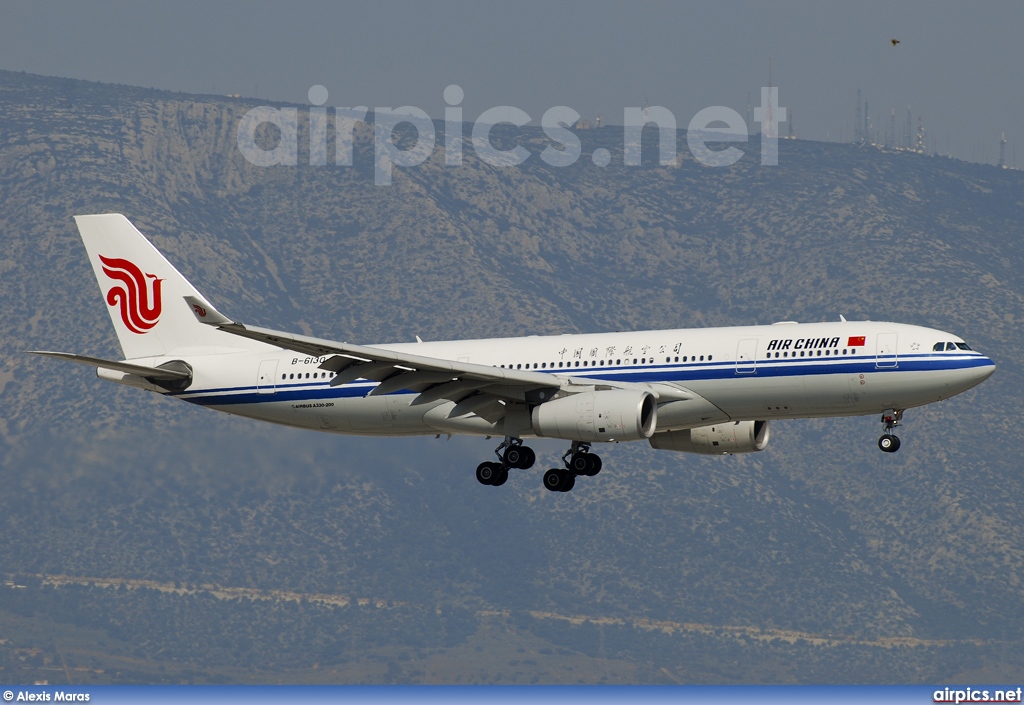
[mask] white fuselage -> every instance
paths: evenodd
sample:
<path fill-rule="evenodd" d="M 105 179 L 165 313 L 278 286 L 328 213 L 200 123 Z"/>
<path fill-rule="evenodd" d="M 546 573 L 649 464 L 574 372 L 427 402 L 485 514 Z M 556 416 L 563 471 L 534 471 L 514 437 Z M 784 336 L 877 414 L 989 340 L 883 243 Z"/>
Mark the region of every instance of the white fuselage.
<path fill-rule="evenodd" d="M 960 337 L 934 329 L 895 323 L 845 322 L 796 324 L 491 339 L 380 345 L 380 349 L 413 353 L 421 356 L 579 378 L 598 384 L 603 380 L 691 392 L 703 400 L 673 403 L 671 395 L 659 397 L 657 431 L 688 429 L 728 421 L 859 415 L 918 406 L 947 398 L 973 387 L 993 373 L 992 360 L 966 347 Z M 318 367 L 325 359 L 269 348 L 264 351 L 224 351 L 220 354 L 179 354 L 147 360 L 155 366 L 172 359 L 183 360 L 193 367 L 193 382 L 185 392 L 167 394 L 225 412 L 298 427 L 359 435 L 411 435 L 447 432 L 500 435 L 500 424 L 446 418 L 444 400 L 414 406 L 415 393 L 404 390 L 367 397 L 378 382 L 363 379 L 331 387 L 331 373 Z M 104 377 L 125 381 L 120 373 L 103 373 Z"/>

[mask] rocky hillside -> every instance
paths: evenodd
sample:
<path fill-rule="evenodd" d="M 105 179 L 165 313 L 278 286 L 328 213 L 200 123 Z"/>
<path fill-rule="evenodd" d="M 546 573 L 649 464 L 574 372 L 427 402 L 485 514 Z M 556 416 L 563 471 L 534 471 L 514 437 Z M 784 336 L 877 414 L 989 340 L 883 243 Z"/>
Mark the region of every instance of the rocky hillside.
<path fill-rule="evenodd" d="M 369 649 L 386 662 L 409 649 L 429 667 L 346 671 L 348 680 L 470 680 L 457 665 L 475 638 L 493 659 L 517 660 L 517 668 L 479 670 L 480 681 L 597 681 L 601 672 L 636 681 L 936 681 L 967 673 L 1024 678 L 1019 635 L 1024 629 L 1024 487 L 1019 456 L 1024 305 L 1024 176 L 1019 172 L 921 155 L 806 141 L 781 141 L 778 167 L 759 166 L 755 139 L 733 167 L 702 167 L 684 149 L 675 165 L 659 166 L 652 132 L 642 167 L 623 166 L 621 128 L 579 131 L 584 157 L 571 167 L 550 167 L 537 157 L 548 142 L 538 129 L 494 131 L 500 148 L 522 144 L 533 156 L 519 167 L 489 167 L 467 147 L 462 167 L 446 167 L 440 148 L 420 167 L 396 168 L 391 186 L 374 186 L 372 125 L 357 128 L 354 166 L 310 166 L 305 118 L 300 118 L 299 166 L 255 167 L 236 146 L 237 121 L 256 103 L 0 72 L 0 528 L 0 565 L 12 583 L 36 576 L 27 593 L 0 587 L 0 650 L 19 669 L 13 649 L 43 649 L 35 668 L 47 668 L 46 633 L 28 630 L 16 615 L 38 613 L 130 646 L 135 659 L 189 669 L 183 679 L 251 679 L 269 657 L 253 646 L 281 631 L 303 634 L 276 663 L 298 680 L 315 663 L 342 663 Z M 219 308 L 244 321 L 362 343 L 626 329 L 867 318 L 922 324 L 956 332 L 997 361 L 997 374 L 980 388 L 944 403 L 908 412 L 903 449 L 893 457 L 878 452 L 876 418 L 778 422 L 768 451 L 753 456 L 706 459 L 619 445 L 604 453 L 606 470 L 566 496 L 547 493 L 534 472 L 518 473 L 500 490 L 478 486 L 471 471 L 495 444 L 478 439 L 377 441 L 300 432 L 237 420 L 98 381 L 89 370 L 25 356 L 24 349 L 53 349 L 116 357 L 119 351 L 71 215 L 111 211 L 126 213 Z M 324 631 L 319 613 L 288 617 L 291 602 L 256 601 L 246 614 L 173 591 L 144 593 L 44 581 L 54 575 L 323 595 L 363 596 L 409 607 L 382 618 L 331 612 L 341 626 Z M 578 670 L 541 669 L 544 648 Z M 552 466 L 562 444 L 541 442 L 542 464 Z M 111 656 L 84 636 L 83 661 Z M 196 636 L 222 618 L 216 644 Z M 587 156 L 608 149 L 612 164 L 598 168 Z M 508 658 L 498 643 L 526 650 Z M 703 626 L 647 628 L 652 622 Z"/>

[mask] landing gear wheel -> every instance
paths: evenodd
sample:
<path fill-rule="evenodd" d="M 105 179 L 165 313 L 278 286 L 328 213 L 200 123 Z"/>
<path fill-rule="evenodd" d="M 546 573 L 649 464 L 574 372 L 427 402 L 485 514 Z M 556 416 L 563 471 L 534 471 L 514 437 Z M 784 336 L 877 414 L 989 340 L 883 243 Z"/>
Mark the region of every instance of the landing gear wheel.
<path fill-rule="evenodd" d="M 519 445 L 510 445 L 504 450 L 503 459 L 508 467 L 515 468 L 521 468 L 523 463 L 527 457 L 523 447 Z"/>
<path fill-rule="evenodd" d="M 896 436 L 888 433 L 881 436 L 878 442 L 878 446 L 883 452 L 892 453 L 898 451 L 901 444 L 900 439 Z"/>
<path fill-rule="evenodd" d="M 520 445 L 511 445 L 506 448 L 502 457 L 505 463 L 509 467 L 519 469 L 529 469 L 535 463 L 536 455 L 534 451 L 528 447 Z"/>
<path fill-rule="evenodd" d="M 596 476 L 601 471 L 603 464 L 601 458 L 595 454 L 588 453 L 587 455 L 588 465 L 585 474 L 591 477 Z"/>
<path fill-rule="evenodd" d="M 544 474 L 543 483 L 548 490 L 556 492 L 566 492 L 572 489 L 575 483 L 575 477 L 569 471 L 555 468 L 549 470 Z"/>
<path fill-rule="evenodd" d="M 569 472 L 575 475 L 588 475 L 588 468 L 593 464 L 589 459 L 589 454 L 584 452 L 574 452 L 567 462 L 566 465 Z"/>
<path fill-rule="evenodd" d="M 530 447 L 523 446 L 522 449 L 526 457 L 518 468 L 522 469 L 530 469 L 536 463 L 536 454 Z"/>
<path fill-rule="evenodd" d="M 493 485 L 495 480 L 498 475 L 501 468 L 499 464 L 491 462 L 483 462 L 476 468 L 476 478 L 481 484 L 488 485 Z"/>
<path fill-rule="evenodd" d="M 503 468 L 499 469 L 494 478 L 490 484 L 495 487 L 503 485 L 508 479 L 509 474 L 507 469 Z"/>

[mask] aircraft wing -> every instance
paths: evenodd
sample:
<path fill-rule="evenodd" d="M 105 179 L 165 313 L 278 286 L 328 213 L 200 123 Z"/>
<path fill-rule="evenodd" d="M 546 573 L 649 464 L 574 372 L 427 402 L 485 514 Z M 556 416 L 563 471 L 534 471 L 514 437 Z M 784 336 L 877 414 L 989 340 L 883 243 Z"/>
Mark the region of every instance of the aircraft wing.
<path fill-rule="evenodd" d="M 484 405 L 498 399 L 539 403 L 549 400 L 562 388 L 589 381 L 524 370 L 517 370 L 429 357 L 379 348 L 332 341 L 246 325 L 231 320 L 211 307 L 207 302 L 185 297 L 197 320 L 231 334 L 255 340 L 313 357 L 327 357 L 319 368 L 335 372 L 330 384 L 334 387 L 363 378 L 381 383 L 368 393 L 374 396 L 406 389 L 419 393 L 413 405 L 445 399 L 473 406 L 475 402 Z"/>

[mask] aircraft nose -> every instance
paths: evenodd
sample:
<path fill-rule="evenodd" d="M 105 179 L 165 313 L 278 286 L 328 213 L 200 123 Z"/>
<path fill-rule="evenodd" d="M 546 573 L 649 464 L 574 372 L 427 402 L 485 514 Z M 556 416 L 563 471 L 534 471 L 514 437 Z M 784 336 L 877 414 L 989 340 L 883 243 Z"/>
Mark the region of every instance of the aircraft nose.
<path fill-rule="evenodd" d="M 996 367 L 993 361 L 987 357 L 983 357 L 983 364 L 976 368 L 976 384 L 977 384 L 989 378 L 995 371 Z"/>

